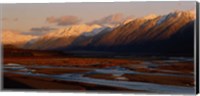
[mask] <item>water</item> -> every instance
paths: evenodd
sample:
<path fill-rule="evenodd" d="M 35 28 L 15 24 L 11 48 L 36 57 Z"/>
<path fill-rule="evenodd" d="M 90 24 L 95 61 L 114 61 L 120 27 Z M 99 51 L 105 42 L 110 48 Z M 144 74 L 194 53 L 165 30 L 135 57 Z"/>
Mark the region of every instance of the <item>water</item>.
<path fill-rule="evenodd" d="M 83 77 L 83 74 L 69 74 L 55 75 L 39 74 L 34 74 L 30 72 L 15 72 L 18 74 L 33 76 L 35 76 L 51 78 L 59 80 L 69 81 L 73 81 L 85 83 L 89 83 L 93 84 L 109 86 L 116 87 L 131 89 L 136 90 L 143 90 L 151 92 L 162 93 L 194 93 L 194 88 L 190 87 L 173 86 L 157 84 L 150 83 L 138 82 L 123 81 L 109 80 L 97 79 L 85 77 Z"/>
<path fill-rule="evenodd" d="M 184 75 L 167 74 L 163 73 L 152 73 L 138 72 L 125 68 L 118 66 L 111 67 L 100 69 L 95 69 L 89 72 L 81 73 L 73 73 L 54 75 L 37 73 L 33 73 L 34 70 L 29 69 L 25 66 L 18 64 L 12 64 L 12 63 L 4 66 L 6 72 L 10 72 L 13 73 L 26 75 L 31 76 L 35 76 L 51 78 L 59 80 L 69 81 L 78 82 L 88 83 L 100 85 L 116 87 L 125 88 L 135 90 L 143 90 L 151 92 L 162 93 L 194 93 L 194 88 L 192 87 L 175 86 L 169 85 L 164 85 L 152 83 L 140 82 L 131 81 L 127 81 L 127 78 L 122 76 L 122 75 L 127 74 L 138 74 L 153 75 L 172 76 L 186 76 Z M 112 75 L 116 77 L 116 80 L 108 80 L 92 78 L 88 77 L 84 77 L 84 75 L 89 74 L 98 74 L 96 73 L 105 74 L 114 74 Z M 72 69 L 72 68 L 76 69 L 80 69 L 78 68 L 72 67 L 64 67 L 46 66 L 37 66 L 35 65 L 31 67 L 38 68 L 68 68 Z M 148 66 L 150 66 L 148 65 L 154 66 L 153 64 L 149 62 L 145 62 L 144 64 Z M 86 69 L 84 68 L 80 68 L 81 69 Z M 85 68 L 87 69 L 89 69 L 89 68 Z M 167 71 L 169 70 L 164 70 Z"/>

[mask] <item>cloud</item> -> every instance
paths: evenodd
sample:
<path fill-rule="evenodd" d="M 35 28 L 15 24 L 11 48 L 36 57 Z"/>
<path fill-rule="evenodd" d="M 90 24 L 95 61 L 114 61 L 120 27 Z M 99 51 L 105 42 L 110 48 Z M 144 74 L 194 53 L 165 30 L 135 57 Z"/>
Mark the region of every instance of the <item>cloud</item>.
<path fill-rule="evenodd" d="M 14 21 L 14 22 L 18 21 L 18 18 L 12 18 L 14 19 L 7 18 L 3 18 L 0 20 L 5 21 Z"/>
<path fill-rule="evenodd" d="M 33 35 L 43 35 L 50 32 L 54 30 L 57 30 L 57 28 L 45 27 L 35 27 L 31 28 L 29 32 L 24 32 L 24 34 Z"/>
<path fill-rule="evenodd" d="M 56 30 L 56 28 L 44 27 L 35 27 L 30 29 L 31 31 L 35 31 L 42 32 L 49 31 Z"/>
<path fill-rule="evenodd" d="M 125 18 L 123 14 L 119 13 L 115 13 L 117 14 L 113 14 L 105 17 L 98 20 L 93 21 L 88 24 L 97 24 L 101 25 L 110 24 L 118 24 L 124 21 Z"/>
<path fill-rule="evenodd" d="M 14 18 L 13 21 L 18 21 L 18 18 Z"/>
<path fill-rule="evenodd" d="M 46 20 L 48 23 L 55 23 L 60 26 L 72 25 L 77 24 L 81 22 L 81 19 L 75 16 L 64 16 L 56 18 L 57 17 L 50 16 L 52 17 L 47 17 Z"/>
<path fill-rule="evenodd" d="M 0 20 L 5 21 L 9 20 L 7 19 L 9 18 L 3 18 Z"/>
<path fill-rule="evenodd" d="M 56 18 L 52 16 L 51 17 L 47 17 L 46 20 L 48 23 L 56 23 L 57 22 L 57 18 Z"/>

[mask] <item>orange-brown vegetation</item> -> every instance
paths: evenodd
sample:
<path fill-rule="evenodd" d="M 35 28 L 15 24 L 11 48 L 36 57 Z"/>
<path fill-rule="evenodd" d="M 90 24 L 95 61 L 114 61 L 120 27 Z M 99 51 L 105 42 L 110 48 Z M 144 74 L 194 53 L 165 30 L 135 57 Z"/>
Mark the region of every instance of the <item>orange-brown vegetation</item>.
<path fill-rule="evenodd" d="M 162 84 L 171 85 L 187 86 L 194 86 L 194 78 L 184 77 L 169 76 L 153 75 L 143 75 L 139 74 L 141 75 L 133 74 L 135 75 L 129 74 L 124 74 L 126 75 L 122 75 L 126 77 L 131 81 L 147 82 L 154 83 Z"/>

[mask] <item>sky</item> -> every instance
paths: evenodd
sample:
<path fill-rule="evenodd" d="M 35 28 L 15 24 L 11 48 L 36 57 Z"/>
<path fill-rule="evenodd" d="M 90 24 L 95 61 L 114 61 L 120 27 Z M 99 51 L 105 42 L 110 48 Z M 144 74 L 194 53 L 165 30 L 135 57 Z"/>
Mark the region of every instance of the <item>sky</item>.
<path fill-rule="evenodd" d="M 195 9 L 195 2 L 193 1 L 168 1 L 164 2 L 126 2 L 94 3 L 57 3 L 25 4 L 2 4 L 2 14 L 1 18 L 3 25 L 3 29 L 15 30 L 16 31 L 28 33 L 29 32 L 34 32 L 43 30 L 43 32 L 45 32 L 59 28 L 65 27 L 76 24 L 84 23 L 99 22 L 101 23 L 113 16 L 113 15 L 118 17 L 115 18 L 119 19 L 122 17 L 132 17 L 136 18 L 145 16 L 151 14 L 163 15 L 178 10 L 190 10 Z"/>

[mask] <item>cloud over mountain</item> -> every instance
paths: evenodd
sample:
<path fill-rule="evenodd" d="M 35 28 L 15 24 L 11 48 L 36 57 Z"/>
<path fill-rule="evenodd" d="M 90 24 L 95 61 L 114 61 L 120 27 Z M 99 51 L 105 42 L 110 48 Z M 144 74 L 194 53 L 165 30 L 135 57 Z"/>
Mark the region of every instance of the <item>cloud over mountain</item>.
<path fill-rule="evenodd" d="M 57 29 L 58 28 L 53 28 L 46 26 L 44 27 L 35 27 L 31 28 L 29 32 L 25 32 L 22 34 L 35 35 L 43 35 Z"/>
<path fill-rule="evenodd" d="M 122 20 L 123 22 L 125 18 L 123 14 L 119 13 L 115 13 L 117 14 L 113 14 L 102 18 L 101 19 L 90 22 L 89 24 L 97 24 L 101 25 L 112 24 L 118 24 L 122 22 Z"/>
<path fill-rule="evenodd" d="M 81 19 L 75 16 L 72 16 L 70 15 L 68 16 L 54 17 L 55 16 L 47 17 L 46 20 L 48 23 L 54 23 L 60 26 L 72 25 L 80 23 Z"/>
<path fill-rule="evenodd" d="M 30 29 L 32 30 L 30 31 L 40 31 L 38 32 L 48 31 L 55 30 L 57 28 L 44 27 L 35 27 Z"/>

